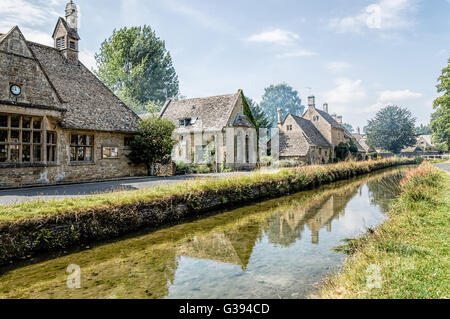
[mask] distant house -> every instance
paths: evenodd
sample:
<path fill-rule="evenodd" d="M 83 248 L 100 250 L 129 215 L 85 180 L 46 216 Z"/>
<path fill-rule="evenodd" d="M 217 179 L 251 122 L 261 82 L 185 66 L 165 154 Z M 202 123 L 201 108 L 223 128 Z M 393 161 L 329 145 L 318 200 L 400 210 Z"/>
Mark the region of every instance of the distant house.
<path fill-rule="evenodd" d="M 165 104 L 159 116 L 173 122 L 177 128 L 175 132 L 178 143 L 173 150 L 172 157 L 174 161 L 199 164 L 214 163 L 218 168 L 223 167 L 235 169 L 249 169 L 255 167 L 257 163 L 257 138 L 256 129 L 244 113 L 244 95 L 241 89 L 235 94 L 224 95 L 175 101 L 169 99 Z"/>
<path fill-rule="evenodd" d="M 407 148 L 401 151 L 403 152 L 426 151 L 434 148 L 435 146 L 432 141 L 432 135 L 419 135 L 421 136 L 417 136 L 417 140 L 416 144 L 412 147 Z"/>
<path fill-rule="evenodd" d="M 367 140 L 367 138 L 361 134 L 360 130 L 359 126 L 356 133 L 352 133 L 352 135 L 356 140 L 358 143 L 362 148 L 366 154 L 375 153 L 376 151 L 377 150 L 373 147 L 368 145 Z"/>
<path fill-rule="evenodd" d="M 54 46 L 47 46 L 26 40 L 18 27 L 13 27 L 7 34 L 0 34 L 0 187 L 18 186 L 73 181 L 81 181 L 141 175 L 146 175 L 145 167 L 132 165 L 126 156 L 129 150 L 127 145 L 130 139 L 138 130 L 139 117 L 120 100 L 90 71 L 78 59 L 80 38 L 78 34 L 77 6 L 71 1 L 66 5 L 66 18 L 59 18 L 53 33 Z"/>
<path fill-rule="evenodd" d="M 328 163 L 332 151 L 331 148 L 331 144 L 327 141 L 316 127 L 309 120 L 290 114 L 286 118 L 282 123 L 282 112 L 280 108 L 278 111 L 278 119 L 280 154 L 279 153 L 280 160 L 293 160 L 307 164 L 321 164 Z"/>

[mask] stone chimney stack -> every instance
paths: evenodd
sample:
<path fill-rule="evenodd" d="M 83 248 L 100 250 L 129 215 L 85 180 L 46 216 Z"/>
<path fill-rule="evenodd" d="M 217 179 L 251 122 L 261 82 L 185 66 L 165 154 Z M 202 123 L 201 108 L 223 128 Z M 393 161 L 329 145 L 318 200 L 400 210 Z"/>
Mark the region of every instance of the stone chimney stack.
<path fill-rule="evenodd" d="M 343 117 L 341 116 L 337 116 L 337 122 L 342 125 L 343 123 Z"/>
<path fill-rule="evenodd" d="M 282 123 L 282 116 L 283 112 L 281 108 L 278 108 L 277 111 L 278 116 L 277 119 L 277 124 L 280 126 Z"/>
<path fill-rule="evenodd" d="M 334 113 L 331 115 L 333 119 L 337 121 L 337 115 L 338 114 Z"/>
<path fill-rule="evenodd" d="M 314 107 L 315 109 L 315 96 L 309 96 L 308 99 L 308 107 Z"/>
<path fill-rule="evenodd" d="M 323 106 L 323 111 L 327 113 L 329 112 L 328 102 L 327 104 L 326 102 Z"/>
<path fill-rule="evenodd" d="M 359 136 L 360 134 L 360 127 L 357 127 L 357 132 Z"/>
<path fill-rule="evenodd" d="M 78 10 L 76 4 L 71 1 L 66 5 L 66 15 L 65 15 L 68 26 L 76 31 L 78 30 Z"/>

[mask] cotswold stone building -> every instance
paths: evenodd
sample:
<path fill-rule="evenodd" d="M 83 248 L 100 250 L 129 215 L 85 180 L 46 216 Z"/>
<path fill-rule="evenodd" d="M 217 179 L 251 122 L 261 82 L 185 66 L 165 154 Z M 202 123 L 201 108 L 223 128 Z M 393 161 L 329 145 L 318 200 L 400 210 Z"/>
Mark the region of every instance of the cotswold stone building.
<path fill-rule="evenodd" d="M 358 149 L 358 154 L 360 158 L 364 158 L 368 151 L 358 141 L 343 125 L 342 116 L 333 115 L 329 114 L 328 104 L 324 104 L 323 110 L 317 109 L 315 103 L 315 97 L 311 95 L 308 99 L 308 108 L 302 117 L 290 114 L 283 122 L 281 116 L 281 109 L 279 110 L 278 119 L 280 154 L 280 160 L 293 160 L 310 164 L 325 164 L 336 157 L 335 151 L 335 147 L 342 143 L 350 144 L 352 142 Z"/>
<path fill-rule="evenodd" d="M 164 106 L 159 116 L 173 122 L 177 128 L 175 132 L 178 142 L 172 153 L 172 159 L 177 162 L 204 164 L 210 163 L 216 165 L 218 169 L 224 168 L 239 169 L 250 169 L 255 167 L 257 163 L 257 137 L 256 130 L 250 121 L 244 113 L 244 95 L 241 89 L 234 94 L 184 100 L 178 101 L 168 100 Z"/>
<path fill-rule="evenodd" d="M 33 184 L 44 184 L 71 181 L 82 181 L 140 175 L 146 175 L 145 167 L 131 165 L 127 157 L 127 142 L 137 131 L 139 117 L 123 103 L 93 74 L 78 60 L 78 54 L 80 38 L 77 31 L 77 8 L 72 1 L 66 5 L 66 17 L 58 19 L 53 35 L 54 46 L 50 47 L 26 40 L 17 25 L 5 34 L 0 34 L 0 187 L 19 186 Z"/>

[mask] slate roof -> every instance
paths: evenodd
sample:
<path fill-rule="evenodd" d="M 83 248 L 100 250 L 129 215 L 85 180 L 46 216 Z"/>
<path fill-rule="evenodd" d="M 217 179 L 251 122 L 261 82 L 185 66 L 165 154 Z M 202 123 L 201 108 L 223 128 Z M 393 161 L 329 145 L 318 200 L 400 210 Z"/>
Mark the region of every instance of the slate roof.
<path fill-rule="evenodd" d="M 57 49 L 39 44 L 27 41 L 27 45 L 33 53 L 52 85 L 63 100 L 63 106 L 66 110 L 60 125 L 65 128 L 85 130 L 107 131 L 128 133 L 137 132 L 138 127 L 138 123 L 140 119 L 136 113 L 130 109 L 117 97 L 90 71 L 80 62 L 76 64 L 68 62 L 67 60 Z"/>
<path fill-rule="evenodd" d="M 170 100 L 166 102 L 160 114 L 160 118 L 170 119 L 178 128 L 180 119 L 189 118 L 197 119 L 197 123 L 201 123 L 203 129 L 210 130 L 221 130 L 228 125 L 230 118 L 239 98 L 243 95 L 240 89 L 237 93 L 233 94 L 199 98 L 189 99 L 177 101 Z"/>

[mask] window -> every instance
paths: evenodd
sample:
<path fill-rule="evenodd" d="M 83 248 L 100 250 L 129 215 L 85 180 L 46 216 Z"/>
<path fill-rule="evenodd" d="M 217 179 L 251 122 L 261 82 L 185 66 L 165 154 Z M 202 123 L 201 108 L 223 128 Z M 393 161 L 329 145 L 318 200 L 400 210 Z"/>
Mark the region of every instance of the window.
<path fill-rule="evenodd" d="M 293 130 L 293 126 L 291 125 L 287 125 L 287 131 L 292 131 Z"/>
<path fill-rule="evenodd" d="M 42 162 L 43 158 L 42 157 L 42 118 L 28 116 L 0 114 L 0 163 L 31 163 Z"/>
<path fill-rule="evenodd" d="M 75 50 L 76 49 L 76 45 L 75 42 L 71 41 L 70 40 L 69 45 L 70 49 L 74 49 Z"/>
<path fill-rule="evenodd" d="M 118 159 L 119 157 L 119 151 L 118 147 L 103 147 L 102 150 L 102 158 L 105 159 Z"/>
<path fill-rule="evenodd" d="M 93 162 L 93 153 L 94 137 L 91 135 L 82 135 L 72 134 L 70 144 L 70 161 L 75 162 Z"/>
<path fill-rule="evenodd" d="M 313 121 L 317 122 L 318 120 L 319 122 L 320 117 L 318 116 L 314 116 L 313 119 Z"/>
<path fill-rule="evenodd" d="M 134 137 L 125 137 L 124 140 L 124 145 L 126 148 L 130 148 L 132 143 L 134 139 Z"/>
<path fill-rule="evenodd" d="M 319 155 L 322 155 L 322 150 L 323 149 L 319 148 Z"/>
<path fill-rule="evenodd" d="M 47 134 L 47 144 L 46 148 L 47 156 L 47 161 L 50 162 L 56 162 L 57 160 L 57 136 L 55 132 L 48 131 Z"/>
<path fill-rule="evenodd" d="M 192 120 L 192 118 L 183 118 L 185 119 L 180 119 L 179 121 L 179 125 L 180 127 L 193 125 L 194 124 Z"/>
<path fill-rule="evenodd" d="M 339 131 L 337 134 L 338 141 L 340 138 L 341 140 L 341 135 Z"/>
<path fill-rule="evenodd" d="M 64 49 L 65 47 L 65 38 L 63 37 L 61 37 L 57 39 L 56 42 L 56 47 L 59 49 Z"/>

